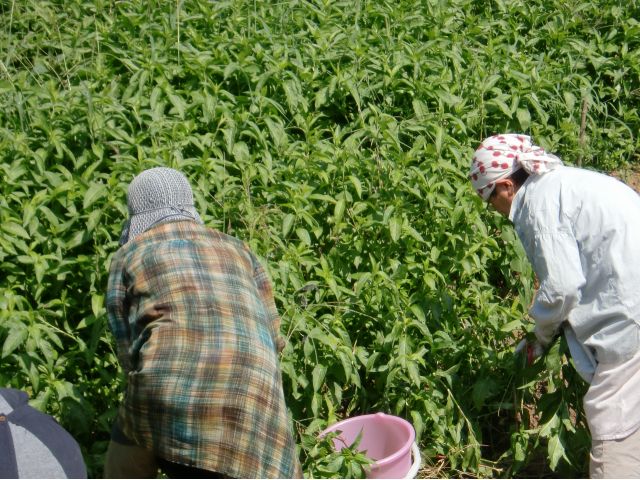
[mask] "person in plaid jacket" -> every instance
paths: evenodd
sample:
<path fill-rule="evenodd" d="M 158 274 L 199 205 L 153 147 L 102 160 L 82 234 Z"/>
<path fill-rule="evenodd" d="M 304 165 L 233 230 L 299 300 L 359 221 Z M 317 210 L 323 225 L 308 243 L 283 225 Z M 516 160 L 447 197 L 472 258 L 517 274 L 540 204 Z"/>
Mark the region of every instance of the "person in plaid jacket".
<path fill-rule="evenodd" d="M 146 170 L 133 179 L 128 190 L 129 217 L 110 267 L 106 304 L 110 327 L 116 341 L 119 360 L 126 376 L 126 389 L 113 430 L 105 465 L 105 478 L 147 478 L 156 476 L 159 468 L 170 477 L 269 478 L 301 478 L 291 424 L 285 404 L 278 355 L 284 343 L 279 334 L 280 320 L 267 274 L 256 257 L 242 241 L 205 226 L 194 207 L 192 190 L 186 177 L 176 170 L 160 167 Z"/>

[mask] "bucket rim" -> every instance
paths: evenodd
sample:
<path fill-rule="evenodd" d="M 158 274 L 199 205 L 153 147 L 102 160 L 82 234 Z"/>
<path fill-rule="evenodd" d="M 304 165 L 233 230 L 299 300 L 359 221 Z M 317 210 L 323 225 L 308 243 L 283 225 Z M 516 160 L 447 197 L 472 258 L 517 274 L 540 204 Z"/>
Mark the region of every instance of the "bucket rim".
<path fill-rule="evenodd" d="M 371 465 L 372 470 L 381 468 L 396 461 L 399 458 L 406 455 L 407 451 L 410 451 L 412 446 L 415 441 L 415 430 L 412 424 L 403 418 L 393 415 L 380 412 L 376 413 L 359 415 L 352 417 L 346 418 L 328 427 L 319 434 L 319 437 L 323 437 L 328 433 L 338 430 L 341 425 L 357 420 L 365 420 L 368 418 L 376 417 L 385 419 L 404 426 L 409 432 L 409 439 L 394 453 L 381 459 L 374 461 Z"/>

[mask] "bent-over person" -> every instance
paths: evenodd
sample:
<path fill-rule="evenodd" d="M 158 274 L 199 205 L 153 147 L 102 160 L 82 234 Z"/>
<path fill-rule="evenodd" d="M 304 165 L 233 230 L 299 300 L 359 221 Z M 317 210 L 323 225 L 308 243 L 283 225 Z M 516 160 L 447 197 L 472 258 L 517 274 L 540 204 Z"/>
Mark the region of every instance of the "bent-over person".
<path fill-rule="evenodd" d="M 594 478 L 640 478 L 640 196 L 625 184 L 609 176 L 585 169 L 564 166 L 558 157 L 535 145 L 527 135 L 505 134 L 486 138 L 475 152 L 469 176 L 477 193 L 511 221 L 538 278 L 539 286 L 528 314 L 535 320 L 535 341 L 520 344 L 532 354 L 543 352 L 556 335 L 563 334 L 567 341 L 576 370 L 590 385 L 583 401 L 586 417 L 592 438 L 590 474 Z"/>
<path fill-rule="evenodd" d="M 123 230 L 120 247 L 112 259 L 106 303 L 110 327 L 116 340 L 119 360 L 126 375 L 126 389 L 113 430 L 105 467 L 105 478 L 155 478 L 159 467 L 170 477 L 179 478 L 289 478 L 302 476 L 284 398 L 278 354 L 283 342 L 279 334 L 280 320 L 267 274 L 255 256 L 242 241 L 205 226 L 195 209 L 191 187 L 184 174 L 172 169 L 159 167 L 146 170 L 133 179 L 128 189 L 129 218 Z"/>

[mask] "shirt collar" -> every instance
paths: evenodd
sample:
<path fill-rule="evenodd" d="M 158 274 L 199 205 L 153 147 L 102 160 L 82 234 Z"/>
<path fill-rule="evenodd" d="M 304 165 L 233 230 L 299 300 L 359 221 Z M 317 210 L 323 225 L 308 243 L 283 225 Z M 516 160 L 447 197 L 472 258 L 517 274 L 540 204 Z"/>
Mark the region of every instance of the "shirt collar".
<path fill-rule="evenodd" d="M 527 187 L 532 179 L 532 176 L 529 176 L 522 186 L 518 190 L 515 195 L 512 202 L 509 214 L 509 220 L 513 223 L 516 213 L 520 208 L 525 196 L 525 191 Z"/>

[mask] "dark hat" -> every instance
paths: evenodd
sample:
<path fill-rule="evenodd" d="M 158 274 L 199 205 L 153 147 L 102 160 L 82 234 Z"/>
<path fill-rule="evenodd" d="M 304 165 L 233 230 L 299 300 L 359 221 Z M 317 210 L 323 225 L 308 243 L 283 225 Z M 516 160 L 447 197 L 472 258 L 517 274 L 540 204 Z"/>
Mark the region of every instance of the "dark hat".
<path fill-rule="evenodd" d="M 87 478 L 86 467 L 79 446 L 72 436 L 50 416 L 35 409 L 28 404 L 28 395 L 20 390 L 0 388 L 0 478 Z"/>

